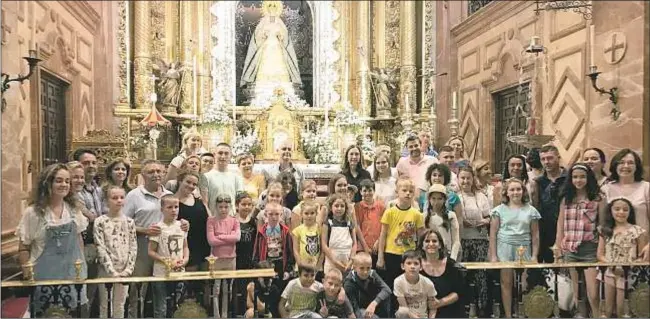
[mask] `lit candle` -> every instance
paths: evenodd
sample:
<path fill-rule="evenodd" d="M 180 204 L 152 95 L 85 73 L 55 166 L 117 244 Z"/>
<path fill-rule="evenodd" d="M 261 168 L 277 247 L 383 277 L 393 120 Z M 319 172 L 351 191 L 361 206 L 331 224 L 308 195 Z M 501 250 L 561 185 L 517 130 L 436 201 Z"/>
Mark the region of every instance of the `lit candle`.
<path fill-rule="evenodd" d="M 193 113 L 196 117 L 198 114 L 198 81 L 197 62 L 197 58 L 195 54 L 193 57 L 193 109 Z"/>
<path fill-rule="evenodd" d="M 595 66 L 595 40 L 595 25 L 592 24 L 590 27 L 590 66 Z"/>

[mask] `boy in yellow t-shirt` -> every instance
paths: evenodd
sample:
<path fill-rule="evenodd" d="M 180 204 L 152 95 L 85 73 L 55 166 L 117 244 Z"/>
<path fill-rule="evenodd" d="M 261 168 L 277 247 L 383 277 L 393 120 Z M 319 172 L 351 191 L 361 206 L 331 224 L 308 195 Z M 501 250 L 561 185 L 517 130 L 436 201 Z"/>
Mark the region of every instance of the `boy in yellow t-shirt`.
<path fill-rule="evenodd" d="M 395 278 L 402 274 L 401 263 L 402 259 L 401 255 L 407 251 L 416 249 L 417 236 L 424 230 L 424 223 L 423 216 L 420 211 L 411 206 L 415 195 L 415 185 L 412 180 L 405 178 L 400 178 L 397 182 L 396 187 L 397 197 L 397 204 L 387 209 L 382 216 L 381 221 L 381 232 L 379 237 L 377 269 L 385 268 L 385 272 L 383 278 L 392 288 Z M 394 305 L 397 300 L 393 300 Z"/>

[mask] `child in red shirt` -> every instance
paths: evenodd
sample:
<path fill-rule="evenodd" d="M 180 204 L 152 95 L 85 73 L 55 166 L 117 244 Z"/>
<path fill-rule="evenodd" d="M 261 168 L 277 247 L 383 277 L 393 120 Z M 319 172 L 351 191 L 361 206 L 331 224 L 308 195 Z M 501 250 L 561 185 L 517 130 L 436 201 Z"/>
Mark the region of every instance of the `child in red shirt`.
<path fill-rule="evenodd" d="M 372 258 L 372 267 L 374 268 L 376 265 L 378 250 L 379 237 L 381 230 L 381 225 L 380 221 L 386 205 L 380 200 L 375 198 L 375 186 L 374 181 L 367 179 L 361 181 L 360 186 L 361 190 L 362 200 L 355 205 L 356 218 L 368 248 L 366 252 L 370 254 Z"/>

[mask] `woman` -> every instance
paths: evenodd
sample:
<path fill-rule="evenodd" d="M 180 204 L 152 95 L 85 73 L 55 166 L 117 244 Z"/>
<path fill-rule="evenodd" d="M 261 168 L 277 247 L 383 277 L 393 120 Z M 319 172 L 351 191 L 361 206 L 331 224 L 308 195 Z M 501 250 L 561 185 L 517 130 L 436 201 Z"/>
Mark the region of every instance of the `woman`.
<path fill-rule="evenodd" d="M 447 250 L 440 234 L 437 230 L 428 229 L 419 237 L 417 250 L 421 252 L 423 256 L 421 273 L 433 282 L 437 293 L 436 298 L 438 301 L 436 317 L 441 318 L 461 318 L 465 317 L 464 304 L 461 298 L 465 293 L 466 288 L 463 276 L 456 261 L 446 255 Z"/>
<path fill-rule="evenodd" d="M 397 177 L 392 176 L 391 169 L 389 162 L 389 157 L 385 154 L 380 153 L 375 158 L 373 166 L 375 167 L 373 179 L 375 183 L 375 198 L 382 200 L 386 204 L 387 204 L 396 198 L 396 187 Z"/>
<path fill-rule="evenodd" d="M 201 179 L 201 163 L 199 155 L 189 155 L 183 162 L 180 166 L 179 174 L 182 172 L 191 172 L 198 175 Z M 175 177 L 174 179 L 170 180 L 165 183 L 165 189 L 166 189 L 172 192 L 176 192 L 180 186 L 178 181 Z M 201 193 L 198 187 L 194 191 L 195 197 L 202 198 Z"/>
<path fill-rule="evenodd" d="M 604 166 L 606 162 L 606 157 L 604 153 L 601 149 L 597 148 L 587 148 L 583 154 L 583 161 L 593 172 L 600 187 L 604 186 L 608 181 L 608 176 L 604 170 Z"/>
<path fill-rule="evenodd" d="M 129 179 L 131 170 L 131 166 L 125 159 L 119 158 L 113 161 L 106 167 L 105 172 L 105 181 L 102 185 L 102 194 L 107 194 L 108 188 L 114 185 L 123 188 L 126 193 L 130 192 L 133 188 L 129 183 Z M 102 208 L 104 214 L 108 212 L 108 206 L 107 208 L 106 198 L 102 198 Z M 73 183 L 73 190 L 74 188 L 74 181 Z M 70 166 L 67 167 L 70 169 Z"/>
<path fill-rule="evenodd" d="M 613 156 L 609 169 L 611 174 L 610 178 L 611 182 L 603 186 L 602 190 L 609 202 L 619 197 L 625 197 L 632 203 L 636 213 L 636 224 L 640 226 L 647 231 L 649 231 L 650 210 L 650 183 L 643 180 L 643 168 L 641 159 L 638 154 L 630 149 L 626 148 L 621 150 Z"/>
<path fill-rule="evenodd" d="M 526 162 L 530 170 L 528 172 L 529 180 L 533 180 L 537 177 L 542 175 L 544 172 L 539 153 L 539 148 L 533 148 L 528 151 L 526 158 Z"/>
<path fill-rule="evenodd" d="M 173 158 L 168 167 L 166 177 L 164 181 L 175 180 L 178 174 L 179 169 L 183 163 L 189 156 L 194 155 L 198 155 L 204 151 L 205 151 L 202 147 L 202 138 L 200 134 L 194 130 L 189 130 L 183 137 L 182 143 L 182 147 L 180 152 L 177 156 Z"/>
<path fill-rule="evenodd" d="M 253 174 L 254 157 L 251 153 L 246 153 L 237 157 L 237 164 L 243 179 L 244 185 L 244 189 L 254 200 L 258 200 L 257 199 L 265 188 L 265 177 L 261 174 Z"/>
<path fill-rule="evenodd" d="M 488 231 L 490 223 L 490 211 L 492 208 L 486 195 L 476 189 L 474 183 L 475 179 L 475 175 L 473 171 L 470 167 L 460 168 L 458 176 L 460 191 L 458 194 L 462 211 L 459 220 L 462 224 L 461 233 L 462 258 L 463 262 L 486 262 L 489 248 L 489 242 Z M 476 277 L 478 301 L 477 301 L 480 317 L 488 316 L 490 312 L 488 304 L 486 272 L 481 270 L 473 273 Z"/>
<path fill-rule="evenodd" d="M 528 171 L 526 160 L 522 155 L 512 155 L 507 158 L 504 164 L 502 176 L 503 181 L 507 180 L 511 178 L 516 178 L 522 181 L 526 186 L 528 192 L 530 195 L 530 187 Z M 501 198 L 502 192 L 503 184 L 504 183 L 500 182 L 495 185 L 495 189 L 493 201 L 494 205 L 498 206 L 501 202 Z"/>
<path fill-rule="evenodd" d="M 465 150 L 465 143 L 462 137 L 458 136 L 455 136 L 450 138 L 446 145 L 450 146 L 454 149 L 455 153 L 455 161 L 454 168 L 451 169 L 456 172 L 461 168 L 467 167 L 471 164 L 467 158 Z"/>
<path fill-rule="evenodd" d="M 476 178 L 475 183 L 476 189 L 486 195 L 490 204 L 490 207 L 497 207 L 494 203 L 495 188 L 492 182 L 493 176 L 490 165 L 488 161 L 481 159 L 477 159 L 473 164 L 473 169 L 476 174 Z"/>
<path fill-rule="evenodd" d="M 363 168 L 363 156 L 360 148 L 356 145 L 349 145 L 345 151 L 340 173 L 345 176 L 349 185 L 354 185 L 358 189 L 360 189 L 360 182 L 365 179 L 371 179 L 370 173 Z M 361 201 L 361 195 L 359 191 L 354 195 L 353 202 L 357 203 Z"/>
<path fill-rule="evenodd" d="M 37 186 L 33 191 L 33 197 L 30 205 L 23 214 L 15 235 L 19 238 L 19 262 L 23 265 L 30 263 L 34 265 L 32 277 L 36 280 L 71 280 L 77 278 L 75 267 L 75 261 L 84 259 L 81 234 L 88 225 L 88 219 L 82 215 L 79 202 L 70 190 L 71 179 L 70 172 L 64 164 L 54 164 L 45 168 L 39 175 Z M 58 290 L 59 295 L 58 300 L 69 300 L 66 305 L 75 309 L 78 301 L 76 289 L 62 287 Z M 35 289 L 33 301 L 36 315 L 40 315 L 45 311 L 43 301 L 49 299 L 48 293 L 40 289 Z M 87 263 L 82 263 L 80 275 L 84 280 L 87 276 Z M 87 304 L 85 285 L 81 293 L 81 304 Z"/>

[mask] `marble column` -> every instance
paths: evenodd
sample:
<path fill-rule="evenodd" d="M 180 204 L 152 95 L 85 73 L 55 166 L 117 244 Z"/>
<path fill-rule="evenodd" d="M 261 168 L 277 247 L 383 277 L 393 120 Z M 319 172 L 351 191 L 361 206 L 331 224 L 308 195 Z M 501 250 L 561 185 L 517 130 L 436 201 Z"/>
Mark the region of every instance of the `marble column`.
<path fill-rule="evenodd" d="M 357 103 L 361 116 L 368 117 L 370 116 L 371 103 L 370 96 L 369 67 L 371 59 L 370 38 L 371 34 L 370 7 L 371 3 L 367 0 L 356 1 L 358 14 L 357 27 L 357 35 L 355 53 L 358 57 L 357 70 L 357 76 L 359 85 L 357 87 Z"/>
<path fill-rule="evenodd" d="M 416 75 L 417 71 L 416 64 L 416 40 L 417 36 L 416 29 L 416 1 L 401 1 L 400 4 L 400 52 L 400 96 L 399 94 L 400 115 L 408 115 L 412 117 L 416 109 L 417 97 L 417 90 Z M 407 100 L 409 105 L 405 105 Z M 409 111 L 406 107 L 410 107 Z"/>
<path fill-rule="evenodd" d="M 147 109 L 151 107 L 149 96 L 154 90 L 151 79 L 152 73 L 152 64 L 150 48 L 151 42 L 151 29 L 150 2 L 146 1 L 136 1 L 133 3 L 134 13 L 133 26 L 134 34 L 133 41 L 134 55 L 133 59 L 134 67 L 134 74 L 135 108 Z"/>
<path fill-rule="evenodd" d="M 197 3 L 198 7 L 198 50 L 197 54 L 198 72 L 198 85 L 197 92 L 199 104 L 197 108 L 198 114 L 203 114 L 203 107 L 209 103 L 211 83 L 210 80 L 210 64 L 212 45 L 211 43 L 210 28 L 212 17 L 210 11 L 211 1 L 201 1 Z"/>
<path fill-rule="evenodd" d="M 181 107 L 182 113 L 189 114 L 193 112 L 193 92 L 194 75 L 193 60 L 196 53 L 196 46 L 199 39 L 194 26 L 196 19 L 196 12 L 197 2 L 193 1 L 180 1 L 181 34 L 180 48 L 181 56 L 181 61 L 186 67 L 184 77 L 183 75 L 182 89 L 184 93 L 181 102 Z"/>

